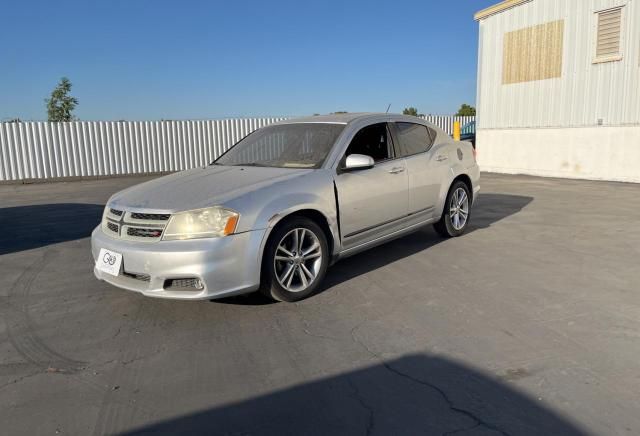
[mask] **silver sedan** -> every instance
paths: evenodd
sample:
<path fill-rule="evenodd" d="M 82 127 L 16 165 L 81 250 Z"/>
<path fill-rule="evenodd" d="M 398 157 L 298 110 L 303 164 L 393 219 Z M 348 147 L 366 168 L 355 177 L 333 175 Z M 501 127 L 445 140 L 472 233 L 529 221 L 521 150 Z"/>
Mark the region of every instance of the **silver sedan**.
<path fill-rule="evenodd" d="M 258 130 L 244 138 L 209 166 L 183 171 L 129 188 L 112 196 L 106 206 L 101 224 L 91 233 L 95 277 L 119 287 L 139 292 L 147 296 L 180 299 L 213 299 L 260 290 L 273 299 L 290 302 L 306 298 L 318 290 L 329 266 L 338 260 L 432 224 L 443 237 L 461 236 L 469 224 L 472 205 L 479 191 L 479 171 L 471 143 L 454 141 L 441 129 L 419 118 L 384 114 L 345 114 L 288 120 Z"/>

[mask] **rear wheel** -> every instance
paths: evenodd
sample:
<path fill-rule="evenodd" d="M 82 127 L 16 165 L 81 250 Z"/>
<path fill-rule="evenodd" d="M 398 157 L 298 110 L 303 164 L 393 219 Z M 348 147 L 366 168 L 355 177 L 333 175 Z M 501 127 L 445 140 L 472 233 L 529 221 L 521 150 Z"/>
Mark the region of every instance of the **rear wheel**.
<path fill-rule="evenodd" d="M 441 235 L 445 237 L 457 237 L 462 235 L 466 230 L 470 217 L 470 194 L 469 189 L 465 183 L 461 181 L 456 181 L 451 187 L 447 196 L 443 213 L 441 218 L 434 226 L 435 230 Z"/>
<path fill-rule="evenodd" d="M 301 300 L 310 296 L 316 292 L 326 274 L 329 256 L 326 236 L 321 228 L 310 219 L 302 217 L 295 217 L 278 226 L 270 237 L 263 258 L 263 278 L 261 286 L 261 292 L 269 297 L 279 301 L 292 302 Z"/>

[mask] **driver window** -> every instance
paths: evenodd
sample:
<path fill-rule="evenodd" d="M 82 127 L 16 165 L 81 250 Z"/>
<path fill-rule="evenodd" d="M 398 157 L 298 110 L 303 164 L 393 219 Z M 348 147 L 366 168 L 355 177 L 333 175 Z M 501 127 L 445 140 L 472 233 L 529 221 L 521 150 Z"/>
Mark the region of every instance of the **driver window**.
<path fill-rule="evenodd" d="M 369 156 L 373 158 L 375 162 L 383 161 L 394 157 L 393 151 L 386 123 L 379 123 L 361 129 L 355 136 L 351 142 L 345 154 L 347 156 L 354 154 L 360 154 Z"/>

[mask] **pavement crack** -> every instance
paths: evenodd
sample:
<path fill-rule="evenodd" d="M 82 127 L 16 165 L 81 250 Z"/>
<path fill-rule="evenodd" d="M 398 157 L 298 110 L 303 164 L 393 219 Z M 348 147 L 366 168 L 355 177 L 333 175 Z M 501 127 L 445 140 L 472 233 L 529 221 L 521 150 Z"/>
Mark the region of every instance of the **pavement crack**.
<path fill-rule="evenodd" d="M 1 390 L 11 385 L 13 385 L 21 382 L 25 380 L 44 373 L 42 372 L 44 371 L 39 370 L 38 371 L 27 374 L 24 375 L 2 385 L 0 385 L 0 390 Z"/>
<path fill-rule="evenodd" d="M 336 341 L 339 339 L 332 337 L 314 333 L 309 330 L 305 328 L 304 327 L 303 331 L 306 335 L 317 338 L 326 339 Z"/>
<path fill-rule="evenodd" d="M 149 358 L 162 353 L 167 350 L 164 349 L 166 348 L 160 348 L 158 349 L 153 351 L 133 358 L 125 360 L 121 360 L 120 363 L 124 366 L 128 365 L 135 362 Z"/>
<path fill-rule="evenodd" d="M 429 382 L 417 378 L 401 371 L 391 366 L 391 365 L 383 361 L 383 365 L 386 369 L 400 377 L 429 388 L 437 392 L 445 402 L 450 410 L 457 413 L 465 416 L 473 420 L 476 424 L 476 426 L 481 426 L 493 431 L 497 432 L 505 436 L 511 436 L 507 432 L 486 421 L 482 418 L 471 411 L 462 408 L 455 405 L 453 401 L 443 389 Z"/>
<path fill-rule="evenodd" d="M 356 331 L 367 321 L 365 320 L 354 327 L 351 331 L 351 335 L 354 342 L 358 344 L 370 354 L 374 358 L 380 361 L 384 368 L 390 372 L 409 381 L 426 387 L 438 393 L 450 410 L 466 417 L 474 421 L 474 425 L 469 429 L 481 426 L 485 428 L 499 433 L 505 436 L 511 436 L 507 432 L 488 422 L 473 412 L 462 408 L 455 405 L 453 401 L 445 391 L 436 385 L 401 371 L 384 361 L 380 355 L 372 350 L 363 342 L 357 338 Z M 452 432 L 457 432 L 465 431 L 468 429 L 457 429 Z M 451 433 L 443 433 L 445 435 Z"/>
<path fill-rule="evenodd" d="M 449 436 L 465 432 L 474 430 L 482 425 L 482 424 L 478 422 L 473 425 L 473 426 L 460 429 L 457 429 L 449 431 L 443 433 L 442 436 Z"/>
<path fill-rule="evenodd" d="M 301 319 L 301 320 L 304 326 L 302 330 L 305 334 L 312 337 L 331 340 L 335 341 L 339 341 L 339 339 L 334 337 L 320 334 L 311 331 L 309 322 L 304 318 Z"/>
<path fill-rule="evenodd" d="M 367 436 L 371 435 L 375 424 L 374 417 L 374 412 L 373 408 L 366 403 L 361 395 L 359 390 L 351 379 L 352 378 L 347 378 L 347 381 L 352 390 L 352 396 L 368 414 L 368 416 L 365 435 Z"/>
<path fill-rule="evenodd" d="M 379 354 L 372 350 L 365 343 L 358 339 L 356 335 L 356 331 L 367 321 L 365 320 L 364 320 L 351 329 L 350 334 L 351 337 L 353 342 L 354 342 L 364 349 L 369 355 L 376 359 L 381 360 L 382 360 L 382 357 L 378 355 Z"/>

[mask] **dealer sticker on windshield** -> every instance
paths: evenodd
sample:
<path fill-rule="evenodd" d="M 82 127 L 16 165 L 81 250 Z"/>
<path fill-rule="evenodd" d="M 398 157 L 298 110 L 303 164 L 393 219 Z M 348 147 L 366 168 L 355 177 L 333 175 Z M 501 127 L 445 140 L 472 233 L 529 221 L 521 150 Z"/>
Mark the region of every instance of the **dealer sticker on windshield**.
<path fill-rule="evenodd" d="M 122 262 L 122 255 L 118 253 L 102 248 L 96 261 L 96 266 L 99 270 L 114 276 L 118 276 Z"/>

